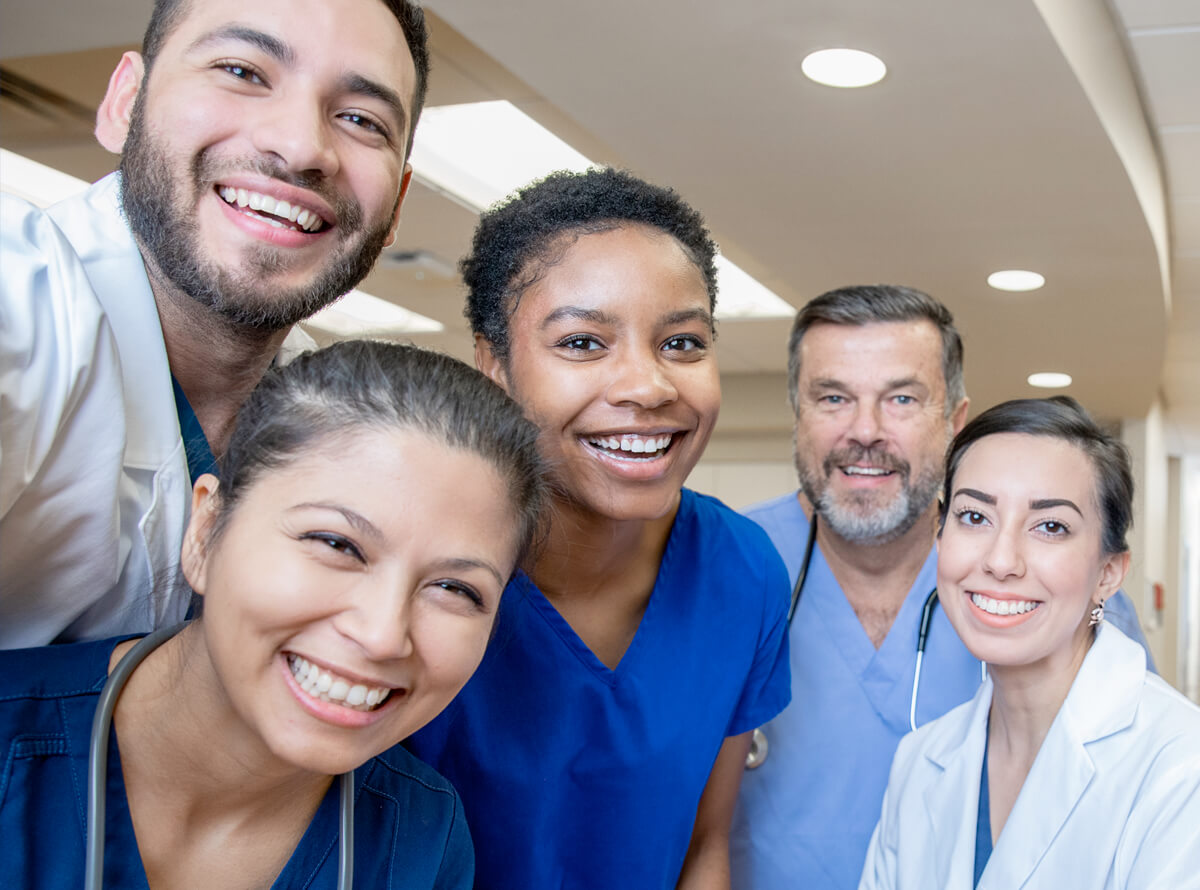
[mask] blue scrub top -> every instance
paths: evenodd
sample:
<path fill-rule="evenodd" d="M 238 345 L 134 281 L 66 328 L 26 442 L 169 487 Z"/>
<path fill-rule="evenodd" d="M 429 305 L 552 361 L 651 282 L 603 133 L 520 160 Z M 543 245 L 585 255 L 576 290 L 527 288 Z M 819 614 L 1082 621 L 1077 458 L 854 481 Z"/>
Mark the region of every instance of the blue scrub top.
<path fill-rule="evenodd" d="M 882 645 L 876 650 L 834 577 L 818 545 L 814 550 L 808 577 L 790 632 L 793 702 L 764 729 L 770 749 L 764 764 L 744 775 L 732 835 L 732 886 L 768 890 L 803 887 L 855 890 L 858 886 L 870 837 L 878 821 L 891 764 L 899 739 L 908 732 L 919 623 L 924 601 L 936 583 L 936 551 L 932 548 Z M 981 683 L 980 663 L 965 648 L 940 607 L 934 610 L 921 675 L 915 722 L 920 727 L 972 697 Z M 809 523 L 794 492 L 749 508 L 745 513 L 765 529 L 783 557 L 793 584 L 799 573 Z M 1119 593 L 1108 602 L 1108 617 L 1146 647 L 1128 598 Z"/>
<path fill-rule="evenodd" d="M 6 887 L 76 890 L 84 884 L 88 745 L 95 705 L 105 681 L 111 652 L 120 638 L 95 642 L 33 649 L 0 651 L 0 884 Z M 474 858 L 460 800 L 446 781 L 398 747 L 355 770 L 355 888 L 425 890 L 432 888 L 472 888 Z M 146 890 L 147 884 L 126 797 L 115 731 L 110 736 L 107 785 L 104 887 Z M 338 864 L 339 785 L 335 780 L 273 888 L 335 888 Z"/>
<path fill-rule="evenodd" d="M 688 849 L 700 797 L 724 738 L 752 730 L 782 710 L 790 695 L 785 632 L 787 593 L 786 571 L 762 530 L 715 500 L 685 489 L 649 603 L 632 643 L 614 671 L 601 663 L 527 576 L 518 575 L 503 596 L 495 634 L 478 672 L 444 713 L 409 741 L 411 749 L 448 777 L 463 796 L 477 851 L 477 888 L 527 890 L 642 888 L 674 888 Z"/>
<path fill-rule="evenodd" d="M 178 381 L 172 373 L 171 377 L 181 435 L 184 444 L 190 477 L 192 484 L 202 475 L 206 473 L 218 475 L 217 463 L 202 427 Z"/>

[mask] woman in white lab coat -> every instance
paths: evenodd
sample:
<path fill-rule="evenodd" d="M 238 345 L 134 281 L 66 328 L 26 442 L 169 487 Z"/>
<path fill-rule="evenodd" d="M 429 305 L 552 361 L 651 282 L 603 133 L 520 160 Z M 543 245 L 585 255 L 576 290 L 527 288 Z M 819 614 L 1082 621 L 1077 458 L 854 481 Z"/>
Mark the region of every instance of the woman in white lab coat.
<path fill-rule="evenodd" d="M 989 677 L 972 700 L 902 739 L 894 760 L 880 820 L 872 839 L 860 884 L 863 888 L 1029 888 L 1200 889 L 1200 710 L 1146 669 L 1143 651 L 1103 619 L 1103 601 L 1119 588 L 1131 559 L 1124 539 L 1132 516 L 1132 480 L 1127 453 L 1072 398 L 1058 398 L 1005 402 L 974 419 L 955 439 L 948 454 L 939 545 L 939 602 L 969 650 L 988 664 Z"/>

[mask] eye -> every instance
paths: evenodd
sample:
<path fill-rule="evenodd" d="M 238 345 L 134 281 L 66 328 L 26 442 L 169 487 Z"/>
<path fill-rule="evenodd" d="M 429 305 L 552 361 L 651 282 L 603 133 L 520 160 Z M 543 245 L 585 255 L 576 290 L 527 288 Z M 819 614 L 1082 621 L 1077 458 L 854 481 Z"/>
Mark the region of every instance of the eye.
<path fill-rule="evenodd" d="M 893 401 L 897 404 L 903 406 L 911 405 L 916 403 L 916 399 L 910 395 L 901 394 L 893 397 Z"/>
<path fill-rule="evenodd" d="M 482 609 L 484 606 L 484 599 L 473 587 L 460 581 L 449 579 L 443 579 L 434 582 L 434 585 L 448 592 L 464 598 L 468 600 L 478 608 Z"/>
<path fill-rule="evenodd" d="M 386 137 L 388 134 L 382 125 L 375 119 L 357 111 L 348 111 L 340 114 L 340 118 L 355 126 L 363 129 Z"/>
<path fill-rule="evenodd" d="M 1069 532 L 1068 527 L 1062 522 L 1055 520 L 1044 520 L 1036 525 L 1035 528 L 1047 536 L 1054 537 L 1059 537 L 1066 536 Z"/>
<path fill-rule="evenodd" d="M 978 511 L 966 508 L 955 511 L 955 515 L 960 524 L 970 527 L 979 527 L 987 524 L 987 519 L 983 514 Z"/>
<path fill-rule="evenodd" d="M 670 337 L 663 343 L 661 349 L 665 351 L 688 352 L 704 350 L 707 346 L 706 342 L 703 338 L 690 334 Z"/>
<path fill-rule="evenodd" d="M 362 553 L 354 543 L 344 536 L 327 532 L 312 532 L 301 535 L 299 539 L 317 542 L 335 552 L 352 558 L 361 563 L 365 564 L 366 560 Z"/>
<path fill-rule="evenodd" d="M 252 84 L 266 85 L 259 71 L 243 63 L 228 60 L 217 63 L 216 67 L 228 73 L 234 77 Z"/>
<path fill-rule="evenodd" d="M 560 340 L 556 343 L 556 347 L 562 348 L 570 351 L 589 352 L 603 349 L 604 345 L 592 335 L 580 334 L 573 334 Z"/>
<path fill-rule="evenodd" d="M 847 399 L 841 395 L 832 394 L 823 396 L 818 399 L 818 403 L 833 406 L 838 406 L 846 403 Z"/>

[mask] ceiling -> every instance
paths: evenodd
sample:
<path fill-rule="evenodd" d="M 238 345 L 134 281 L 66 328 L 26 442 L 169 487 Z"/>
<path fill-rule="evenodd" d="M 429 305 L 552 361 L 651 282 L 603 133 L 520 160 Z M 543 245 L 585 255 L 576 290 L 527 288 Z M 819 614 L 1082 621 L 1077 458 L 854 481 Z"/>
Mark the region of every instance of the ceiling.
<path fill-rule="evenodd" d="M 1045 394 L 1024 381 L 1034 371 L 1067 371 L 1076 381 L 1068 390 L 1104 419 L 1141 418 L 1160 399 L 1172 453 L 1200 452 L 1200 3 L 1193 0 L 992 0 L 755 0 L 739 4 L 706 0 L 613 0 L 600 4 L 539 0 L 429 0 L 434 60 L 430 105 L 507 98 L 595 161 L 627 166 L 650 180 L 673 186 L 704 212 L 725 254 L 796 307 L 829 288 L 856 283 L 898 282 L 927 290 L 954 310 L 967 345 L 967 385 L 976 409 L 1010 397 Z M 112 168 L 114 159 L 92 143 L 89 119 L 121 50 L 137 45 L 150 0 L 44 0 L 0 5 L 0 62 L 5 70 L 68 101 L 31 111 L 7 94 L 0 103 L 0 144 L 91 180 Z M 726 398 L 718 439 L 770 438 L 786 460 L 788 413 L 784 403 L 787 320 L 726 321 L 718 332 Z M 412 339 L 469 359 L 470 343 L 458 280 L 383 261 L 362 288 L 445 323 L 445 332 Z M 476 215 L 419 184 L 405 205 L 397 251 L 426 250 L 453 263 L 468 244 Z M 888 63 L 889 75 L 875 87 L 840 91 L 806 81 L 798 63 L 812 49 L 846 45 L 870 50 Z M 990 271 L 1025 267 L 1045 274 L 1047 286 L 1029 294 L 1006 294 L 986 286 Z"/>

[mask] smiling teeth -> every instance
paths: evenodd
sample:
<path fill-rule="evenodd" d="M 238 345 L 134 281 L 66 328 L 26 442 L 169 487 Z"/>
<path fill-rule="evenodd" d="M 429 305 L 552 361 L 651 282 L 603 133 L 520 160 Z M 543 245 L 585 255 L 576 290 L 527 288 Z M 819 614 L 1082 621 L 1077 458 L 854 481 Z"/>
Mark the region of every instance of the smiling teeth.
<path fill-rule="evenodd" d="M 319 215 L 298 205 L 292 205 L 285 201 L 277 200 L 270 196 L 240 188 L 222 187 L 219 191 L 220 197 L 231 205 L 268 215 L 264 220 L 280 228 L 286 228 L 283 219 L 293 223 L 306 232 L 314 232 L 323 225 L 323 220 Z"/>
<path fill-rule="evenodd" d="M 848 475 L 875 476 L 883 476 L 891 473 L 892 471 L 884 468 L 874 467 L 847 466 L 842 468 L 843 472 Z"/>
<path fill-rule="evenodd" d="M 975 606 L 991 614 L 1002 615 L 1022 614 L 1032 611 L 1041 604 L 1035 601 L 996 600 L 976 593 L 971 595 L 971 599 Z"/>
<path fill-rule="evenodd" d="M 382 704 L 393 690 L 387 687 L 372 687 L 357 683 L 322 669 L 295 654 L 289 654 L 287 660 L 292 673 L 301 689 L 313 698 L 362 711 L 370 711 Z"/>
<path fill-rule="evenodd" d="M 667 435 L 656 437 L 645 437 L 633 435 L 626 435 L 621 437 L 591 438 L 587 440 L 590 445 L 608 451 L 656 456 L 667 449 L 673 439 L 672 435 Z"/>

